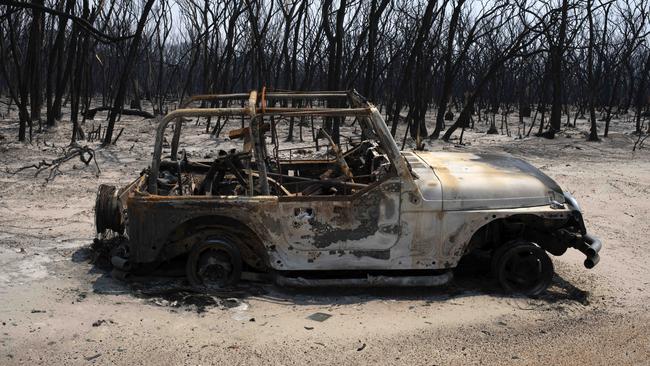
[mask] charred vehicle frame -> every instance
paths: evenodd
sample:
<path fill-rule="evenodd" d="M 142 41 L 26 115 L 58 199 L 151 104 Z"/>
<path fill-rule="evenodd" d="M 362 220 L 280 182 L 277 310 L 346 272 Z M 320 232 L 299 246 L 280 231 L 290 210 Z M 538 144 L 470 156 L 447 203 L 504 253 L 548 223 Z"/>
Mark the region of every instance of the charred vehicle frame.
<path fill-rule="evenodd" d="M 100 185 L 96 205 L 97 233 L 113 232 L 127 236 L 127 243 L 114 251 L 113 263 L 117 274 L 151 270 L 162 264 L 182 257 L 189 282 L 195 286 L 226 287 L 237 283 L 243 273 L 256 272 L 272 273 L 277 283 L 287 285 L 391 285 L 420 286 L 437 285 L 450 281 L 451 271 L 466 254 L 478 250 L 492 254 L 492 270 L 505 291 L 537 295 L 550 285 L 554 266 L 547 252 L 557 256 L 572 247 L 587 255 L 584 264 L 588 269 L 598 264 L 601 241 L 587 233 L 578 202 L 542 172 L 522 160 L 505 155 L 440 152 L 400 152 L 378 109 L 354 91 L 318 92 L 267 92 L 242 94 L 203 95 L 192 97 L 183 107 L 167 114 L 157 126 L 152 162 L 139 178 L 123 188 Z M 186 154 L 179 153 L 179 143 L 185 117 L 238 117 L 249 124 L 230 131 L 229 138 L 243 140 L 242 150 L 222 151 L 210 161 L 191 161 Z M 296 159 L 300 154 L 294 149 L 280 149 L 277 136 L 277 121 L 292 118 L 312 120 L 312 140 L 326 152 Z M 332 119 L 357 123 L 361 132 L 339 144 L 332 135 Z M 164 159 L 165 130 L 174 123 L 169 155 Z M 217 108 L 185 108 L 195 102 L 210 103 Z M 313 119 L 323 120 L 325 128 L 314 130 Z"/>

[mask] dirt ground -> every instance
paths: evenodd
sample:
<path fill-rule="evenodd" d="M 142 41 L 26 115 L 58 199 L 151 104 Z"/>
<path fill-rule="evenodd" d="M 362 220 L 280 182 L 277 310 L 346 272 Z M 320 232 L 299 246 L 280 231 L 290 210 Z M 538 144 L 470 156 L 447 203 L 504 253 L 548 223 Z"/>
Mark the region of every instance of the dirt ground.
<path fill-rule="evenodd" d="M 126 119 L 117 124 L 126 129 L 116 145 L 95 151 L 101 173 L 76 159 L 61 165 L 61 174 L 46 184 L 47 170 L 34 179 L 34 168 L 11 174 L 18 167 L 61 156 L 70 136 L 69 123 L 36 136 L 31 144 L 14 143 L 17 126 L 4 121 L 0 127 L 0 217 L 0 364 L 150 364 L 173 365 L 226 364 L 279 365 L 331 364 L 447 365 L 452 364 L 540 364 L 569 365 L 650 364 L 650 263 L 647 238 L 650 233 L 650 147 L 631 152 L 636 137 L 630 134 L 631 125 L 616 120 L 609 138 L 597 143 L 585 143 L 586 120 L 578 120 L 578 129 L 568 128 L 554 140 L 535 138 L 518 139 L 514 119 L 510 126 L 513 136 L 484 134 L 487 126 L 479 123 L 477 132 L 465 132 L 465 146 L 439 142 L 428 143 L 428 150 L 506 152 L 521 157 L 543 170 L 577 198 L 584 210 L 587 228 L 605 242 L 600 264 L 590 271 L 582 266 L 583 256 L 575 250 L 554 259 L 557 275 L 548 293 L 537 298 L 506 297 L 478 264 L 464 264 L 451 285 L 433 289 L 335 289 L 287 290 L 264 284 L 248 284 L 242 293 L 226 298 L 161 291 L 152 285 L 127 285 L 111 278 L 109 273 L 91 262 L 90 244 L 95 234 L 93 212 L 96 190 L 99 183 L 126 184 L 149 164 L 154 125 L 152 120 Z M 214 152 L 223 139 L 210 139 L 200 126 L 190 130 L 190 142 L 202 147 L 200 153 Z M 331 316 L 321 322 L 307 318 L 317 312 Z M 86 122 L 86 129 L 104 122 L 98 114 L 97 120 Z"/>

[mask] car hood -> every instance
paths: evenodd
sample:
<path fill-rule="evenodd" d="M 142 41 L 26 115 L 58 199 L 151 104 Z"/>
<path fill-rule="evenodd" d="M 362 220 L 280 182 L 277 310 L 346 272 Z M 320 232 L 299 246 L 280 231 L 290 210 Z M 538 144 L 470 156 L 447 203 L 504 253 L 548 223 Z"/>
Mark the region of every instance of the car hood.
<path fill-rule="evenodd" d="M 539 206 L 547 205 L 552 201 L 564 203 L 563 191 L 555 181 L 533 166 L 522 160 L 508 155 L 441 152 L 413 152 L 428 168 L 440 182 L 442 194 L 442 205 L 444 210 L 494 209 Z M 429 185 L 426 177 L 421 177 L 415 181 L 424 188 Z"/>

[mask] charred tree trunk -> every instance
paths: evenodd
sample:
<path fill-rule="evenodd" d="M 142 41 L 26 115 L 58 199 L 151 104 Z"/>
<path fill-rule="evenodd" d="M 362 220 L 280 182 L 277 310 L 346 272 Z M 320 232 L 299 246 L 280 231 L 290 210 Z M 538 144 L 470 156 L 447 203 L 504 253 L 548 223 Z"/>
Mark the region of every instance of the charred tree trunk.
<path fill-rule="evenodd" d="M 404 91 L 409 89 L 408 85 L 411 83 L 415 73 L 413 71 L 416 66 L 416 62 L 423 52 L 423 47 L 424 43 L 433 23 L 435 12 L 436 1 L 429 1 L 426 8 L 420 25 L 417 30 L 415 41 L 409 52 L 408 58 L 403 68 L 393 107 L 393 111 L 391 127 L 391 134 L 395 136 L 400 116 L 401 110 L 405 104 L 405 100 Z M 412 99 L 419 97 L 411 95 Z M 420 77 L 418 74 L 414 77 Z"/>
<path fill-rule="evenodd" d="M 635 114 L 635 134 L 642 134 L 641 123 L 642 110 L 644 103 L 644 98 L 647 92 L 646 88 L 649 74 L 650 74 L 650 49 L 646 53 L 646 59 L 639 83 L 635 100 L 635 105 L 636 109 Z"/>
<path fill-rule="evenodd" d="M 123 107 L 125 95 L 133 65 L 138 52 L 139 45 L 148 15 L 155 1 L 156 0 L 147 0 L 139 20 L 136 31 L 130 45 L 128 54 L 123 66 L 122 72 L 120 76 L 117 92 L 115 96 L 114 105 L 111 111 L 103 143 L 103 146 L 108 146 L 112 141 L 112 136 L 116 119 L 119 112 Z"/>
<path fill-rule="evenodd" d="M 18 141 L 25 141 L 26 137 L 26 132 L 28 123 L 31 127 L 31 120 L 28 108 L 29 90 L 28 80 L 22 66 L 27 62 L 21 59 L 18 49 L 17 39 L 15 29 L 15 23 L 10 16 L 8 19 L 8 36 L 10 49 L 14 66 L 17 90 L 14 94 L 14 99 L 19 112 L 19 124 Z M 9 73 L 5 72 L 7 80 L 9 77 Z"/>
<path fill-rule="evenodd" d="M 79 138 L 83 138 L 83 132 L 79 124 L 79 109 L 82 84 L 84 74 L 85 59 L 88 52 L 89 40 L 89 36 L 84 34 L 79 36 L 79 41 L 77 45 L 75 65 L 74 68 L 74 72 L 71 76 L 70 91 L 70 116 L 72 127 L 71 144 L 75 144 L 78 137 Z M 84 0 L 83 2 L 82 19 L 90 19 L 90 10 L 88 0 Z"/>
<path fill-rule="evenodd" d="M 335 29 L 333 31 L 330 24 L 329 13 L 332 6 L 332 0 L 326 0 L 322 9 L 322 25 L 328 41 L 328 75 L 327 84 L 328 90 L 337 90 L 339 87 L 342 66 L 343 44 L 344 33 L 343 26 L 346 12 L 347 0 L 341 0 L 336 15 Z M 325 130 L 331 135 L 335 143 L 340 143 L 340 118 L 336 118 L 328 117 L 324 126 Z M 336 106 L 336 100 L 330 100 L 327 105 L 331 107 Z"/>
<path fill-rule="evenodd" d="M 589 37 L 587 53 L 587 64 L 588 86 L 588 105 L 590 120 L 591 121 L 590 130 L 588 141 L 599 141 L 597 130 L 597 124 L 595 108 L 595 100 L 597 92 L 598 83 L 594 76 L 594 54 L 595 40 L 593 16 L 592 12 L 593 0 L 587 0 L 587 15 L 589 26 Z"/>
<path fill-rule="evenodd" d="M 30 111 L 31 115 L 30 126 L 30 138 L 32 126 L 34 121 L 38 122 L 39 126 L 41 125 L 41 111 L 42 101 L 41 78 L 41 58 L 43 43 L 43 38 L 44 16 L 43 12 L 39 9 L 34 8 L 32 11 L 32 22 L 30 32 L 27 56 L 27 60 L 25 70 L 25 80 L 29 82 L 30 98 Z M 44 0 L 32 0 L 32 3 L 38 6 L 44 6 Z"/>
<path fill-rule="evenodd" d="M 46 79 L 46 97 L 47 119 L 46 126 L 55 126 L 57 118 L 60 118 L 60 109 L 55 111 L 55 99 L 53 99 L 56 87 L 58 87 L 58 81 L 61 77 L 64 54 L 65 38 L 67 22 L 67 17 L 59 17 L 58 22 L 58 29 L 56 37 L 49 56 Z M 70 14 L 75 4 L 75 0 L 67 0 L 66 3 L 65 10 L 66 14 Z"/>
<path fill-rule="evenodd" d="M 368 30 L 368 43 L 367 48 L 368 48 L 366 68 L 365 76 L 364 91 L 365 96 L 371 100 L 375 99 L 375 93 L 374 89 L 375 85 L 375 66 L 376 58 L 375 54 L 378 34 L 378 29 L 380 18 L 389 2 L 389 0 L 382 0 L 380 4 L 377 4 L 378 0 L 371 0 Z"/>
<path fill-rule="evenodd" d="M 453 11 L 450 21 L 449 28 L 447 36 L 445 53 L 443 57 L 444 61 L 444 66 L 442 86 L 440 92 L 440 96 L 438 99 L 438 108 L 436 118 L 436 123 L 435 128 L 430 137 L 431 138 L 437 139 L 444 126 L 444 117 L 447 111 L 447 107 L 451 94 L 454 78 L 454 63 L 453 65 L 454 42 L 456 31 L 460 16 L 460 14 L 464 0 L 459 0 Z"/>
<path fill-rule="evenodd" d="M 551 44 L 549 53 L 550 61 L 550 76 L 552 83 L 552 94 L 550 122 L 550 127 L 543 137 L 554 138 L 556 132 L 561 129 L 561 121 L 563 98 L 562 90 L 563 84 L 563 59 L 565 50 L 567 21 L 569 4 L 567 0 L 562 0 L 560 27 L 558 37 L 554 44 Z"/>

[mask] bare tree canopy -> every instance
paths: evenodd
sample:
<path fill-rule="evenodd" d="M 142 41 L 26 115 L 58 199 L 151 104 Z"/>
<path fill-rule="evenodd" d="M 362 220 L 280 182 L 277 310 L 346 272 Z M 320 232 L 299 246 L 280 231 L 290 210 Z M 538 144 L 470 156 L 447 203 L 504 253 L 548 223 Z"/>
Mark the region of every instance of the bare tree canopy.
<path fill-rule="evenodd" d="M 149 100 L 158 115 L 191 94 L 240 91 L 265 87 L 269 89 L 316 90 L 357 89 L 382 108 L 395 135 L 399 124 L 408 124 L 406 139 L 414 139 L 418 147 L 425 138 L 437 139 L 445 129 L 444 140 L 450 140 L 456 128 L 467 129 L 482 112 L 507 114 L 517 110 L 521 118 L 541 114 L 541 123 L 532 118 L 538 136 L 550 137 L 586 113 L 591 124 L 589 140 L 595 141 L 608 134 L 611 117 L 629 112 L 634 115 L 633 131 L 642 134 L 649 107 L 650 41 L 649 2 L 641 0 L 577 0 L 515 1 L 442 0 L 432 1 L 392 0 L 349 1 L 343 0 L 258 0 L 236 1 L 210 0 L 105 1 L 41 0 L 22 1 L 0 0 L 0 95 L 17 108 L 20 124 L 19 141 L 32 136 L 35 127 L 51 126 L 61 119 L 61 104 L 70 103 L 73 130 L 72 143 L 83 136 L 84 116 L 93 103 L 110 111 L 110 132 L 126 102 L 131 110 L 139 108 L 142 100 Z M 338 142 L 338 121 L 335 117 L 327 125 L 333 137 Z M 432 132 L 426 131 L 425 114 L 433 113 L 435 124 Z M 45 121 L 40 117 L 43 103 L 47 109 Z M 206 127 L 207 132 L 218 133 L 217 128 Z M 288 138 L 293 138 L 293 118 Z"/>

